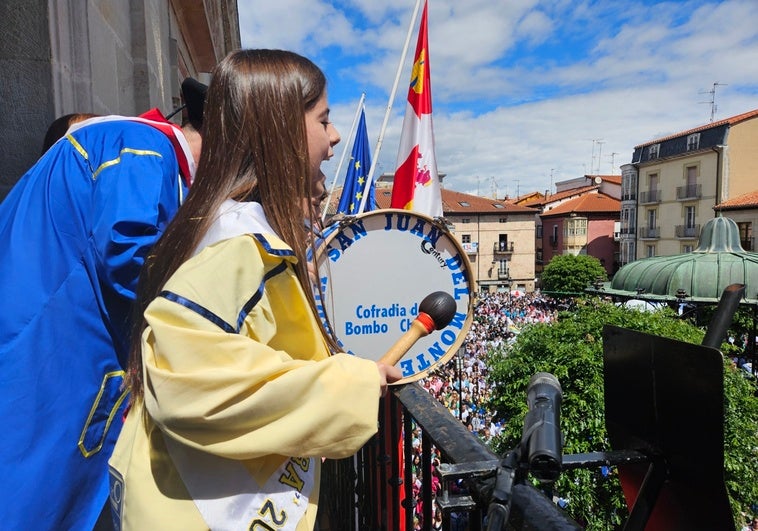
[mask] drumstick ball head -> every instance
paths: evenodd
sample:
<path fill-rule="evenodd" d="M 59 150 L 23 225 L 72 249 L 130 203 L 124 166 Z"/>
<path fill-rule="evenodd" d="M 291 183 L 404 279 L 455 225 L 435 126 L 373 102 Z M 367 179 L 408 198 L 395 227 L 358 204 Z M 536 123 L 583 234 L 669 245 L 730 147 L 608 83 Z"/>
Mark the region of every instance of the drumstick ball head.
<path fill-rule="evenodd" d="M 438 330 L 445 328 L 452 320 L 457 310 L 457 306 L 454 299 L 449 293 L 442 291 L 437 291 L 426 296 L 421 302 L 419 306 L 419 312 L 428 315 L 432 320 L 435 328 Z"/>

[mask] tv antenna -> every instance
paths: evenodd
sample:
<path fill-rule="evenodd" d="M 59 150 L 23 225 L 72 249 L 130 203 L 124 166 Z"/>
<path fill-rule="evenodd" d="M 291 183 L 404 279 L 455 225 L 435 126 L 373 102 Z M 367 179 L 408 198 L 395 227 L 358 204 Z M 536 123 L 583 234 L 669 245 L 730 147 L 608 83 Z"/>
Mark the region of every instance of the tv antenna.
<path fill-rule="evenodd" d="M 700 94 L 706 94 L 706 93 L 711 95 L 711 99 L 709 101 L 699 102 L 702 103 L 709 103 L 711 106 L 710 122 L 713 122 L 717 110 L 716 99 L 716 90 L 717 86 L 726 86 L 729 84 L 718 83 L 720 82 L 714 82 L 711 90 L 707 91 L 701 91 Z"/>
<path fill-rule="evenodd" d="M 599 144 L 602 149 L 602 143 L 604 143 L 603 139 L 591 139 L 592 143 L 592 152 L 590 168 L 590 173 L 594 173 L 595 165 L 596 161 L 595 154 L 595 146 Z M 585 166 L 584 174 L 587 175 L 586 164 Z M 598 158 L 599 160 L 599 155 Z M 599 162 L 598 165 L 599 167 Z M 598 172 L 599 174 L 599 169 Z"/>
<path fill-rule="evenodd" d="M 596 175 L 600 175 L 600 168 L 602 152 L 602 145 L 606 142 L 603 140 L 597 140 L 597 143 L 599 146 L 597 161 L 597 171 Z"/>
<path fill-rule="evenodd" d="M 610 156 L 611 162 L 611 175 L 614 175 L 615 173 L 615 156 L 621 154 L 617 152 L 612 152 Z"/>

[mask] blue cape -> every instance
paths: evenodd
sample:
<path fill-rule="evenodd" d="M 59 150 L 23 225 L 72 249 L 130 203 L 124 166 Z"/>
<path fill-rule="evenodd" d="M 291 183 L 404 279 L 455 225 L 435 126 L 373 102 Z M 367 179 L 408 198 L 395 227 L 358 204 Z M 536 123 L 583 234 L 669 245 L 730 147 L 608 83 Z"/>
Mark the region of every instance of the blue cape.
<path fill-rule="evenodd" d="M 180 178 L 175 150 L 166 135 L 146 124 L 121 119 L 85 126 L 58 141 L 20 180 L 0 206 L 0 420 L 3 426 L 0 446 L 0 521 L 5 529 L 92 529 L 108 495 L 107 462 L 121 427 L 126 398 L 120 387 L 127 356 L 130 312 L 139 272 L 147 252 L 159 237 L 187 191 Z"/>

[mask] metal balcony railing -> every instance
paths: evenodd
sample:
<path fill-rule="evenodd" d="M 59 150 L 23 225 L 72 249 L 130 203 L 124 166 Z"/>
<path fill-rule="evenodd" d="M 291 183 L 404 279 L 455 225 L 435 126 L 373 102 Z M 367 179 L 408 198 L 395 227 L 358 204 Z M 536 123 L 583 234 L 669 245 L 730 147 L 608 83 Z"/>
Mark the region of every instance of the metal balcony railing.
<path fill-rule="evenodd" d="M 657 203 L 661 201 L 661 191 L 658 189 L 649 190 L 640 192 L 640 197 L 639 202 L 640 204 Z"/>
<path fill-rule="evenodd" d="M 493 252 L 496 254 L 510 254 L 514 252 L 514 242 L 495 242 L 493 246 Z"/>
<path fill-rule="evenodd" d="M 643 239 L 656 239 L 660 238 L 660 227 L 641 227 L 639 233 L 639 237 Z"/>
<path fill-rule="evenodd" d="M 497 273 L 498 279 L 508 279 L 509 277 L 509 269 L 507 268 L 498 268 Z"/>
<path fill-rule="evenodd" d="M 688 185 L 677 187 L 676 192 L 677 201 L 678 200 L 696 199 L 701 197 L 701 184 L 695 184 L 693 185 Z"/>
<path fill-rule="evenodd" d="M 690 226 L 684 225 L 676 225 L 675 228 L 675 236 L 678 238 L 687 238 L 691 239 L 699 237 L 700 232 L 700 225 L 694 225 Z"/>
<path fill-rule="evenodd" d="M 437 400 L 416 382 L 395 387 L 381 402 L 379 433 L 353 458 L 325 462 L 322 472 L 320 512 L 327 521 L 321 525 L 321 530 L 337 531 L 414 530 L 414 517 L 419 520 L 421 529 L 432 529 L 435 503 L 442 517 L 441 528 L 445 530 L 457 529 L 484 530 L 484 517 L 497 477 L 497 469 L 502 459 L 493 453 Z M 544 529 L 545 522 L 550 522 L 550 529 L 576 530 L 581 528 L 540 491 L 530 485 L 514 485 L 509 523 L 516 529 Z M 421 430 L 420 466 L 413 471 L 414 450 L 412 446 L 412 433 L 415 426 Z M 440 463 L 432 463 L 437 451 L 442 459 Z M 421 481 L 420 489 L 414 478 Z"/>

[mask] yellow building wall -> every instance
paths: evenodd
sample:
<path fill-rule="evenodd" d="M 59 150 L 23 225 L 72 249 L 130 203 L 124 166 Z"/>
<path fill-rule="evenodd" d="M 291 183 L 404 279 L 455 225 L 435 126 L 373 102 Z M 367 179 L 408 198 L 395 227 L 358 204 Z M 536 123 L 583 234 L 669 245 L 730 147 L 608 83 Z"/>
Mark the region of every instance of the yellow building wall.
<path fill-rule="evenodd" d="M 654 164 L 641 166 L 639 170 L 639 187 L 640 195 L 650 191 L 650 179 L 652 174 L 658 174 L 658 190 L 660 190 L 660 203 L 638 204 L 637 219 L 638 232 L 649 227 L 649 212 L 655 209 L 656 227 L 659 231 L 659 237 L 647 239 L 639 238 L 637 242 L 637 259 L 648 257 L 648 246 L 654 247 L 654 256 L 668 256 L 682 253 L 684 247 L 689 245 L 696 247 L 699 233 L 693 238 L 682 238 L 676 236 L 676 227 L 685 225 L 686 206 L 695 206 L 695 224 L 700 227 L 715 216 L 712 207 L 717 203 L 717 181 L 719 157 L 715 151 L 709 150 L 694 153 L 690 156 L 658 161 Z M 677 188 L 687 185 L 687 168 L 692 166 L 697 167 L 697 182 L 700 186 L 700 198 L 694 199 L 677 200 Z"/>
<path fill-rule="evenodd" d="M 474 290 L 478 289 L 480 282 L 494 284 L 505 279 L 497 277 L 501 259 L 507 259 L 510 285 L 511 289 L 519 288 L 530 292 L 534 290 L 535 225 L 533 213 L 516 214 L 503 212 L 489 214 L 446 214 L 446 219 L 454 225 L 453 234 L 459 243 L 463 241 L 463 235 L 468 236 L 471 242 L 477 242 L 476 251 L 468 254 L 474 280 Z M 513 253 L 500 254 L 494 250 L 501 234 L 508 234 L 508 250 L 513 243 Z"/>
<path fill-rule="evenodd" d="M 724 201 L 758 189 L 758 117 L 733 125 L 730 129 L 727 137 L 728 145 L 726 154 L 727 182 L 725 182 Z"/>

